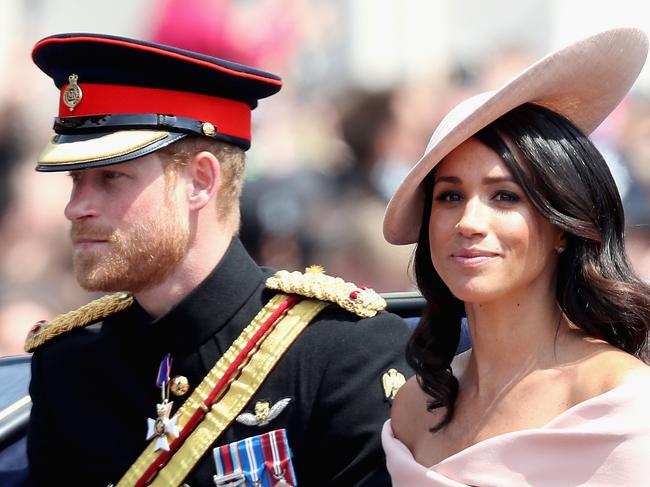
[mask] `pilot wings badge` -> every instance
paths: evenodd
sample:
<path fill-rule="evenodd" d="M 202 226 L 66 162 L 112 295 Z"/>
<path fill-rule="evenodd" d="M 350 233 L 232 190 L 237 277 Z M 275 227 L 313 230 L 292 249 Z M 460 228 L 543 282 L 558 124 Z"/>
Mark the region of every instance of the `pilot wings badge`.
<path fill-rule="evenodd" d="M 285 398 L 280 400 L 272 406 L 270 402 L 266 401 L 258 401 L 254 407 L 254 413 L 245 412 L 236 417 L 236 421 L 247 426 L 264 426 L 268 424 L 280 414 L 287 406 L 291 402 L 292 398 Z"/>

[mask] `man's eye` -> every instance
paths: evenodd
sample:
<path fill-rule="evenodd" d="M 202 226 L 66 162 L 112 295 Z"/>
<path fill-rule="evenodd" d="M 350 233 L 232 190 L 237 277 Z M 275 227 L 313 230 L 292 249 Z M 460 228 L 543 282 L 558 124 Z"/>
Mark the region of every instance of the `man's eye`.
<path fill-rule="evenodd" d="M 109 172 L 105 172 L 104 174 L 104 178 L 107 179 L 115 179 L 119 178 L 123 176 L 123 173 L 115 172 L 111 171 Z"/>

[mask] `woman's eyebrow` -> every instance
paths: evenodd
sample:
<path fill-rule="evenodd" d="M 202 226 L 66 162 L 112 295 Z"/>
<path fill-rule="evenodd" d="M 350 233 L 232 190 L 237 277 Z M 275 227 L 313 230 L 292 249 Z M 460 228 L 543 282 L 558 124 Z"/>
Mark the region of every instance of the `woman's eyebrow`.
<path fill-rule="evenodd" d="M 446 182 L 454 184 L 461 184 L 462 182 L 461 178 L 460 178 L 456 176 L 439 176 L 441 177 L 436 177 L 434 180 L 434 184 L 436 184 L 440 182 Z"/>
<path fill-rule="evenodd" d="M 492 184 L 506 182 L 510 182 L 514 183 L 516 182 L 513 178 L 512 176 L 508 175 L 506 176 L 500 176 L 486 177 L 482 179 L 482 183 L 485 184 Z"/>
<path fill-rule="evenodd" d="M 508 175 L 506 176 L 490 176 L 483 178 L 481 182 L 484 184 L 492 184 L 505 182 L 509 182 L 516 183 L 512 176 Z M 454 184 L 462 184 L 462 179 L 457 176 L 441 176 L 434 179 L 434 184 L 441 182 L 446 182 Z"/>

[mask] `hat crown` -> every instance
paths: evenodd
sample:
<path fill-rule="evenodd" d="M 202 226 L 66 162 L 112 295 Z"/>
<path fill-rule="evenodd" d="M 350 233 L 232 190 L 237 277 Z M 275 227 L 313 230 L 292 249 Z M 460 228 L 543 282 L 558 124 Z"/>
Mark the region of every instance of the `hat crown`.
<path fill-rule="evenodd" d="M 462 101 L 452 108 L 442 119 L 434 131 L 428 143 L 424 153 L 426 155 L 434 146 L 438 144 L 440 140 L 449 135 L 449 134 L 457 124 L 459 120 L 465 119 L 468 116 L 480 106 L 486 102 L 494 93 L 494 91 L 489 91 L 474 95 Z"/>

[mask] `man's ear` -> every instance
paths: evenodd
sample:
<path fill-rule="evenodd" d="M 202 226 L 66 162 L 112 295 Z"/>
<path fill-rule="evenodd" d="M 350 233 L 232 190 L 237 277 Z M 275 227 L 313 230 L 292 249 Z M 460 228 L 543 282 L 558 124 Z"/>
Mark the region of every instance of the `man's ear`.
<path fill-rule="evenodd" d="M 190 210 L 199 210 L 206 206 L 211 199 L 217 194 L 221 181 L 221 174 L 219 162 L 215 155 L 207 151 L 203 151 L 195 154 L 186 167 L 188 182 L 188 202 Z"/>

